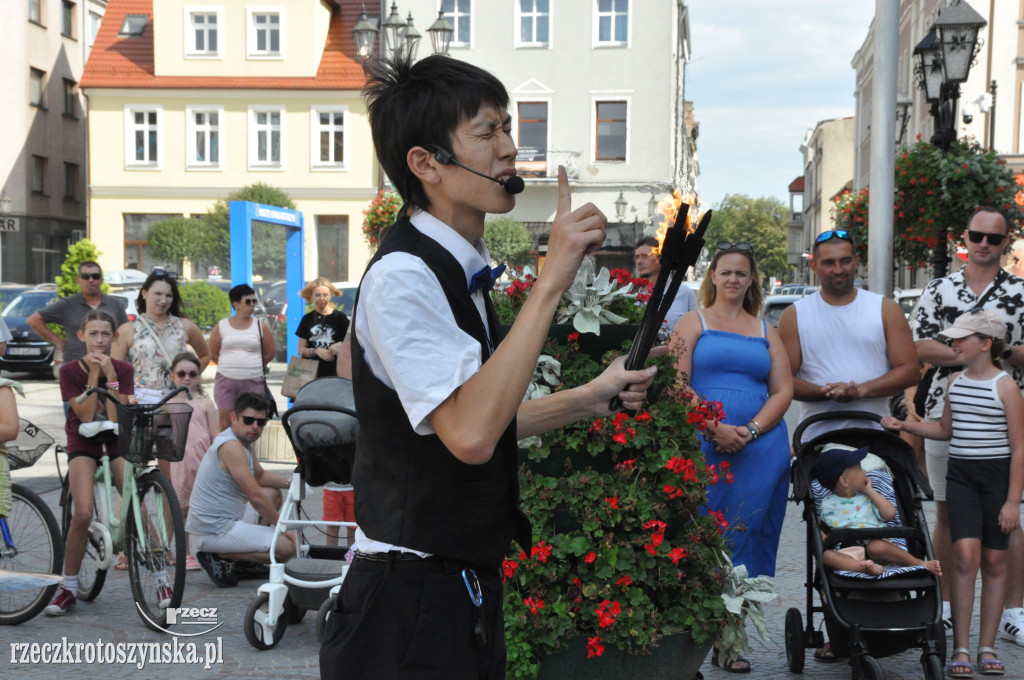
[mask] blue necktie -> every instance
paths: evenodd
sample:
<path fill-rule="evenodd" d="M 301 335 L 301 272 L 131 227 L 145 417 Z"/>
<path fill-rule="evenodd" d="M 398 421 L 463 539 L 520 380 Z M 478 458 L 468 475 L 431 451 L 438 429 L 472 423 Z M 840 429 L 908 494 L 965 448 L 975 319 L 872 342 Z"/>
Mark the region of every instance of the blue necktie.
<path fill-rule="evenodd" d="M 493 287 L 498 278 L 500 278 L 506 269 L 506 265 L 502 264 L 492 268 L 486 266 L 482 268 L 474 274 L 472 280 L 469 285 L 469 292 L 472 294 L 479 290 L 489 292 Z"/>

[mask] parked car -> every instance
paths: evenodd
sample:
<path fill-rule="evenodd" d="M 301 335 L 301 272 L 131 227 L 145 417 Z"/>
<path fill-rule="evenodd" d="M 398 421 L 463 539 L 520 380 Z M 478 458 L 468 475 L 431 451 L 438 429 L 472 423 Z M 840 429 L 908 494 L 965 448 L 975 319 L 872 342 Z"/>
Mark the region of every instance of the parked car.
<path fill-rule="evenodd" d="M 4 283 L 0 285 L 0 311 L 9 303 L 19 295 L 27 291 L 35 289 L 35 286 L 28 284 Z"/>
<path fill-rule="evenodd" d="M 896 289 L 893 293 L 893 298 L 900 306 L 908 320 L 924 289 L 918 288 L 914 289 Z"/>
<path fill-rule="evenodd" d="M 26 372 L 52 375 L 55 348 L 32 330 L 27 323 L 27 318 L 35 312 L 41 310 L 57 298 L 56 287 L 50 289 L 25 291 L 13 299 L 0 313 L 12 336 L 12 340 L 8 342 L 6 352 L 0 359 L 0 369 L 12 372 Z"/>
<path fill-rule="evenodd" d="M 138 317 L 137 300 L 140 288 L 126 289 L 111 292 L 110 295 L 126 299 L 126 314 L 129 321 L 133 321 Z"/>
<path fill-rule="evenodd" d="M 774 327 L 777 327 L 781 316 L 784 310 L 804 296 L 800 294 L 783 294 L 781 295 L 770 295 L 765 300 L 762 314 L 764 319 Z"/>

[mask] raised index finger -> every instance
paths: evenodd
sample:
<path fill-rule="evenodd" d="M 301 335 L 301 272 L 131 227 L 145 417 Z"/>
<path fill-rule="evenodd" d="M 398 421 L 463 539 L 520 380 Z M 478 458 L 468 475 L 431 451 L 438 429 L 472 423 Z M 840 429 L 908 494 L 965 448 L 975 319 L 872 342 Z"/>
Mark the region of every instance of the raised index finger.
<path fill-rule="evenodd" d="M 564 166 L 559 165 L 558 170 L 558 203 L 556 211 L 556 218 L 561 216 L 568 215 L 571 211 L 571 198 L 568 183 L 567 173 Z"/>

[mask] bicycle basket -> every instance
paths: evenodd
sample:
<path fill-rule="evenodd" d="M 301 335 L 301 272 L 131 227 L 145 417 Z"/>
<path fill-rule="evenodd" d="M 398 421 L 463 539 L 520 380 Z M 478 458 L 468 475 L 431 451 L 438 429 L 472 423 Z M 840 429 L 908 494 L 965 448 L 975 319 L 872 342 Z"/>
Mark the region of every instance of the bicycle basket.
<path fill-rule="evenodd" d="M 53 438 L 31 423 L 24 419 L 19 419 L 19 430 L 16 438 L 0 447 L 5 450 L 9 461 L 11 471 L 32 466 L 54 442 Z"/>
<path fill-rule="evenodd" d="M 119 406 L 119 424 L 118 453 L 127 461 L 137 466 L 144 466 L 154 457 L 172 462 L 180 461 L 184 455 L 192 409 L 188 403 L 172 402 L 163 405 L 156 409 L 151 405 Z"/>

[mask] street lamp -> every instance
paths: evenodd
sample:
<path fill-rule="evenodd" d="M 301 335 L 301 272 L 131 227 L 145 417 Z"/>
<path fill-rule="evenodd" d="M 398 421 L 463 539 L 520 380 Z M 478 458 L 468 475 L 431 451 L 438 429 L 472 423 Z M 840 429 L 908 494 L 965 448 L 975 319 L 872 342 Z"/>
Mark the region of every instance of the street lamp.
<path fill-rule="evenodd" d="M 966 81 L 978 49 L 978 33 L 987 23 L 983 17 L 961 0 L 955 0 L 941 12 L 926 36 L 913 50 L 919 62 L 915 70 L 919 84 L 931 109 L 935 130 L 929 142 L 946 152 L 956 137 L 956 108 L 960 93 L 959 85 Z M 947 225 L 942 225 L 930 261 L 933 265 L 933 277 L 944 277 L 948 271 Z"/>
<path fill-rule="evenodd" d="M 902 144 L 909 118 L 909 112 L 912 102 L 909 98 L 901 95 L 897 100 L 896 121 L 896 146 Z"/>
<path fill-rule="evenodd" d="M 617 222 L 622 223 L 624 220 L 626 211 L 628 204 L 624 197 L 622 192 L 620 190 L 620 194 L 614 202 L 614 205 Z"/>
<path fill-rule="evenodd" d="M 383 29 L 380 45 L 380 56 L 395 58 L 406 52 L 414 61 L 422 35 L 415 27 L 411 11 L 408 15 L 407 21 L 403 21 L 398 11 L 397 2 L 392 2 L 390 14 L 381 22 L 379 17 L 369 18 L 364 5 L 352 30 L 357 49 L 357 57 L 364 62 L 374 53 L 374 47 L 378 33 Z M 430 35 L 433 53 L 447 55 L 454 27 L 445 19 L 443 9 L 438 18 L 427 31 Z"/>

